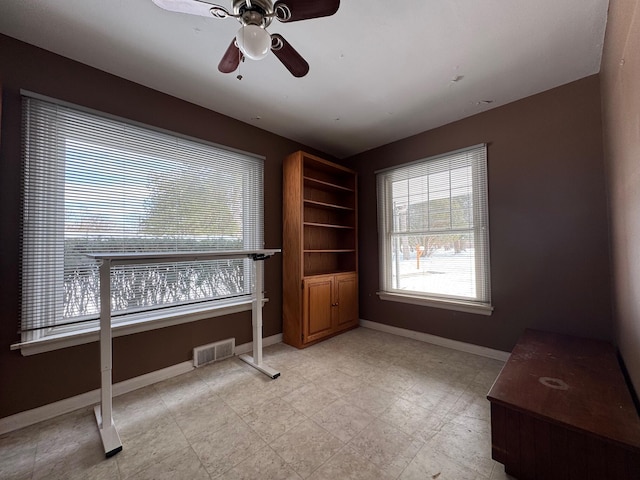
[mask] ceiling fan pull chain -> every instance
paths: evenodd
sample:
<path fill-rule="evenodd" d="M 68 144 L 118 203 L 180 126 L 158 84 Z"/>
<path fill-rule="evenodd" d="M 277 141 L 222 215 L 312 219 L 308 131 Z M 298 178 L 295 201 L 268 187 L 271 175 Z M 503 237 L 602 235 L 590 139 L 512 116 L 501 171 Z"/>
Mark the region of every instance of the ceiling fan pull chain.
<path fill-rule="evenodd" d="M 244 57 L 239 48 L 238 51 L 238 73 L 236 77 L 240 82 L 243 78 L 243 76 L 241 73 L 241 66 L 244 61 Z"/>

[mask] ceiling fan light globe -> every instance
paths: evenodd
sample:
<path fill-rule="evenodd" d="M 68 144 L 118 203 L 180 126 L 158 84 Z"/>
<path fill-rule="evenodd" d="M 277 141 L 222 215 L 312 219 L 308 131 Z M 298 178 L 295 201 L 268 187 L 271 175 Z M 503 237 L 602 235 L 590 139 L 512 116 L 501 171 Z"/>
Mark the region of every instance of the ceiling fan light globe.
<path fill-rule="evenodd" d="M 256 25 L 245 25 L 239 29 L 236 35 L 236 41 L 239 48 L 245 57 L 255 60 L 260 60 L 267 56 L 271 48 L 271 35 L 263 28 Z"/>

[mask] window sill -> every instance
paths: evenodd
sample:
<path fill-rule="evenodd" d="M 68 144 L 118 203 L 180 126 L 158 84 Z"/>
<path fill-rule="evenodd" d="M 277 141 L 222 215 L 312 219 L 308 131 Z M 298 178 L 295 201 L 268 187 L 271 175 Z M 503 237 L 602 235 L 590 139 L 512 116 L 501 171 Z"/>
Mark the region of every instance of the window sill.
<path fill-rule="evenodd" d="M 132 315 L 128 318 L 117 323 L 112 326 L 112 337 L 124 336 L 176 325 L 252 310 L 252 297 L 245 297 L 221 301 L 217 301 L 215 306 L 209 305 L 195 307 L 177 308 L 169 312 L 147 312 L 143 314 Z M 90 327 L 70 332 L 51 334 L 39 339 L 11 345 L 11 350 L 20 350 L 23 356 L 37 354 L 78 345 L 99 341 L 99 326 L 97 321 Z M 265 303 L 269 299 L 264 299 Z"/>
<path fill-rule="evenodd" d="M 489 305 L 481 305 L 476 303 L 461 301 L 436 299 L 406 294 L 394 293 L 381 291 L 376 293 L 381 300 L 392 301 L 417 305 L 426 306 L 469 313 L 478 314 L 488 316 L 492 315 L 493 306 Z"/>

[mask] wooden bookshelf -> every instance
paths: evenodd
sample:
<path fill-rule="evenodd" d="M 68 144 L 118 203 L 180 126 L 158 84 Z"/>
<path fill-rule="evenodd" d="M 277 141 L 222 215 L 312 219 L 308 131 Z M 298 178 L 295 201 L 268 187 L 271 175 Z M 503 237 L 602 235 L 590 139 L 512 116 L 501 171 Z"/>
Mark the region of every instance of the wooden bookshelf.
<path fill-rule="evenodd" d="M 357 264 L 357 177 L 355 171 L 304 152 L 297 152 L 286 158 L 283 167 L 283 310 L 283 337 L 285 342 L 300 348 L 358 325 Z"/>

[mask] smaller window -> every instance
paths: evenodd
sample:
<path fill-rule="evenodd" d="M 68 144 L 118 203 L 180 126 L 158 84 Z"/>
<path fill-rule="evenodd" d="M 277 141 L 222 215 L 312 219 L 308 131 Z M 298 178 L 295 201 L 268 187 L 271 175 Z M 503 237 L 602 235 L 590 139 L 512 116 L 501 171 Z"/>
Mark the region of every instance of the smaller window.
<path fill-rule="evenodd" d="M 490 296 L 488 209 L 486 146 L 484 144 L 377 172 L 377 181 L 381 278 L 381 299 L 395 300 L 487 314 L 492 310 Z"/>

